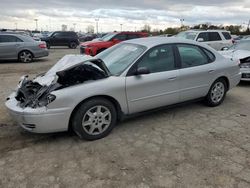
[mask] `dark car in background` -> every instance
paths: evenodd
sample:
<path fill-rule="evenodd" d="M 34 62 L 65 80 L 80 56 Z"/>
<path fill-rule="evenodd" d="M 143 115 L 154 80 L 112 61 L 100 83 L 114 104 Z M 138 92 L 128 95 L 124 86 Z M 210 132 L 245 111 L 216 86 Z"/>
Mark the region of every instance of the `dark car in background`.
<path fill-rule="evenodd" d="M 98 40 L 81 43 L 80 48 L 80 53 L 83 54 L 94 56 L 99 53 L 110 47 L 123 41 L 129 40 L 132 39 L 140 38 L 144 37 L 148 37 L 148 33 L 142 32 L 112 32 L 108 34 L 107 34 Z"/>
<path fill-rule="evenodd" d="M 46 43 L 41 41 L 36 41 L 31 37 L 27 35 L 5 33 L 0 33 L 0 60 L 10 60 L 8 59 L 14 60 L 18 60 L 22 62 L 27 63 L 31 62 L 35 58 L 45 57 L 49 55 L 49 53 L 46 46 Z"/>
<path fill-rule="evenodd" d="M 68 47 L 73 49 L 77 47 L 79 45 L 79 41 L 78 36 L 75 32 L 71 31 L 56 31 L 52 33 L 49 36 L 41 38 L 42 41 L 45 41 L 48 49 L 52 46 L 68 46 Z"/>

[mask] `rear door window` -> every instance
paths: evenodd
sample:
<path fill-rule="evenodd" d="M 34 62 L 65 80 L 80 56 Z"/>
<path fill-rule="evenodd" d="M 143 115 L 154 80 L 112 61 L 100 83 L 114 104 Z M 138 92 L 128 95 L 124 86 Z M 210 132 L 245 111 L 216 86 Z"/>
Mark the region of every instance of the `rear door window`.
<path fill-rule="evenodd" d="M 209 40 L 210 41 L 221 41 L 222 40 L 218 32 L 208 32 Z"/>
<path fill-rule="evenodd" d="M 186 68 L 203 65 L 209 63 L 208 57 L 206 55 L 198 46 L 191 45 L 185 44 L 179 44 L 181 45 L 177 45 L 178 50 L 180 55 L 181 60 L 181 64 L 182 68 Z"/>
<path fill-rule="evenodd" d="M 4 43 L 17 42 L 24 42 L 22 40 L 15 36 L 7 35 L 1 35 L 0 38 L 0 43 Z"/>

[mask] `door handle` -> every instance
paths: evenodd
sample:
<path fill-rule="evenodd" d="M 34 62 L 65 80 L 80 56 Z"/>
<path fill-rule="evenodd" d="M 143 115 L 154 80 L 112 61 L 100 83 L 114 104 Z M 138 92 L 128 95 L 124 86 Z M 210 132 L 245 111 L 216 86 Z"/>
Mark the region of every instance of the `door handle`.
<path fill-rule="evenodd" d="M 216 70 L 209 70 L 208 73 L 212 73 Z"/>
<path fill-rule="evenodd" d="M 170 81 L 176 80 L 177 77 L 171 77 L 167 79 L 171 80 Z"/>

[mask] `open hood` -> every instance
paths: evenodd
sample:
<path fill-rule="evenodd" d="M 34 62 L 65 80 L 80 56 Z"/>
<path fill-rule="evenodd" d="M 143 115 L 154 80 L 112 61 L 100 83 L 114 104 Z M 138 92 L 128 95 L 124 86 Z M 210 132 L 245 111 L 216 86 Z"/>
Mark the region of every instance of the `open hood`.
<path fill-rule="evenodd" d="M 103 62 L 101 60 L 95 59 L 91 56 L 85 55 L 66 55 L 61 59 L 50 69 L 45 73 L 43 74 L 38 75 L 33 81 L 38 83 L 42 85 L 46 85 L 48 86 L 58 77 L 57 72 L 61 72 L 64 70 L 66 70 L 81 64 L 83 64 L 87 62 L 90 62 L 97 66 L 104 71 L 106 75 L 110 75 L 110 74 L 107 68 Z"/>
<path fill-rule="evenodd" d="M 33 108 L 45 106 L 57 98 L 50 92 L 68 87 L 75 85 L 84 83 L 86 81 L 91 81 L 108 78 L 111 74 L 101 59 L 95 59 L 90 56 L 74 55 L 66 55 L 47 72 L 38 76 L 32 80 L 28 79 L 28 76 L 24 76 L 20 81 L 16 94 L 16 100 L 18 101 L 21 108 L 29 107 Z"/>

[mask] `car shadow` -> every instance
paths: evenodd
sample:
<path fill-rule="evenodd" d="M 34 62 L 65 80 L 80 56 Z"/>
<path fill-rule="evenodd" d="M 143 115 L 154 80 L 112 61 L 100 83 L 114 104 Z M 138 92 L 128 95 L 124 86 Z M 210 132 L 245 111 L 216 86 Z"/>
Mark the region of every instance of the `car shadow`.
<path fill-rule="evenodd" d="M 241 81 L 238 85 L 238 87 L 246 87 L 244 88 L 250 87 L 250 82 L 246 81 Z"/>
<path fill-rule="evenodd" d="M 0 60 L 0 65 L 3 64 L 30 64 L 43 62 L 47 62 L 48 60 L 48 58 L 38 58 L 40 59 L 35 59 L 30 63 L 24 63 L 17 60 Z"/>

